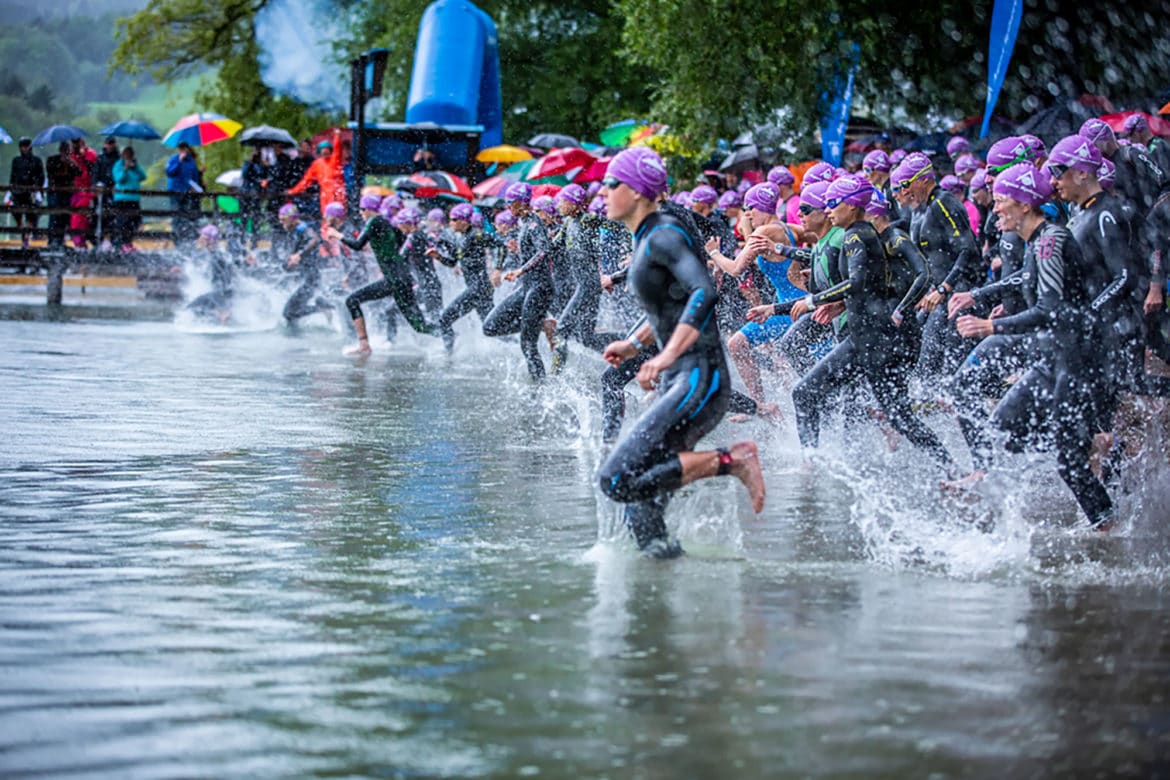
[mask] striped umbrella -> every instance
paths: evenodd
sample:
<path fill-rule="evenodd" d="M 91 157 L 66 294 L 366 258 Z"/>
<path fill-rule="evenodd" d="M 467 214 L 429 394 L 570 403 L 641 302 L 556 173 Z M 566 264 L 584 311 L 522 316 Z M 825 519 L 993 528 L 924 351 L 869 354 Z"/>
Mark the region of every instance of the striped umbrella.
<path fill-rule="evenodd" d="M 162 142 L 163 145 L 174 148 L 183 141 L 192 146 L 202 146 L 229 139 L 242 129 L 242 125 L 220 114 L 212 113 L 197 113 L 183 117 L 170 129 Z"/>

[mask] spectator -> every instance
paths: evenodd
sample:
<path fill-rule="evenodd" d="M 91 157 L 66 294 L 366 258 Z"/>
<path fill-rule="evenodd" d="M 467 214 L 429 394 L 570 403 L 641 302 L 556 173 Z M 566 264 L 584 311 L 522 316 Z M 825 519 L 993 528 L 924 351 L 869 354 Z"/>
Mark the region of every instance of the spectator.
<path fill-rule="evenodd" d="M 414 172 L 436 170 L 437 161 L 434 152 L 425 146 L 416 150 L 413 157 L 413 166 Z"/>
<path fill-rule="evenodd" d="M 132 242 L 141 222 L 140 209 L 140 187 L 146 176 L 145 172 L 138 166 L 134 149 L 128 145 L 121 152 L 120 159 L 112 168 L 114 210 L 116 214 L 113 244 L 124 252 L 134 251 L 134 247 Z"/>
<path fill-rule="evenodd" d="M 313 162 L 297 184 L 288 190 L 287 195 L 296 195 L 306 191 L 309 187 L 315 184 L 319 189 L 319 207 L 323 215 L 325 206 L 332 202 L 346 203 L 346 189 L 343 170 L 346 162 L 344 149 L 340 141 L 340 130 L 334 129 L 332 141 L 323 141 L 318 144 L 319 157 Z"/>
<path fill-rule="evenodd" d="M 274 159 L 271 147 L 254 147 L 249 157 L 242 165 L 239 195 L 244 229 L 253 233 L 257 230 L 262 207 L 261 200 L 267 189 L 272 173 L 272 169 L 266 158 Z"/>
<path fill-rule="evenodd" d="M 74 180 L 81 172 L 74 160 L 70 143 L 66 141 L 60 143 L 58 154 L 50 156 L 46 162 L 46 173 L 48 185 L 48 205 L 50 209 L 66 209 L 70 206 L 71 193 Z M 63 211 L 59 213 L 51 213 L 49 217 L 49 234 L 48 245 L 50 249 L 59 249 L 63 246 L 65 233 L 70 221 L 69 213 Z"/>
<path fill-rule="evenodd" d="M 42 159 L 32 153 L 32 143 L 30 138 L 22 137 L 19 141 L 19 153 L 12 161 L 9 184 L 15 189 L 10 193 L 16 227 L 25 229 L 21 234 L 22 248 L 28 249 L 32 231 L 36 228 L 38 217 L 34 212 L 20 209 L 33 207 L 34 199 L 39 203 L 41 196 L 39 189 L 45 182 L 45 171 Z"/>
<path fill-rule="evenodd" d="M 109 136 L 105 139 L 102 151 L 98 154 L 93 173 L 94 184 L 98 189 L 96 195 L 103 215 L 112 208 L 112 192 L 114 188 L 113 167 L 121 160 L 115 136 Z M 110 213 L 107 218 L 112 226 L 116 220 L 116 214 Z"/>
<path fill-rule="evenodd" d="M 185 243 L 194 240 L 196 232 L 196 220 L 199 210 L 197 193 L 203 190 L 199 182 L 201 177 L 197 159 L 188 143 L 180 142 L 177 147 L 177 152 L 168 159 L 166 166 L 167 190 L 171 195 L 172 207 L 176 213 L 172 220 L 176 243 Z"/>
<path fill-rule="evenodd" d="M 314 147 L 310 138 L 304 138 L 300 143 L 296 157 L 286 154 L 283 148 L 278 152 L 278 165 L 282 155 L 287 164 L 279 176 L 281 183 L 278 193 L 270 193 L 270 209 L 274 214 L 283 201 L 283 196 L 303 178 L 315 159 Z M 301 214 L 311 214 L 316 205 L 319 188 L 314 184 L 297 197 L 291 198 Z"/>
<path fill-rule="evenodd" d="M 74 191 L 70 199 L 70 207 L 74 210 L 69 218 L 73 244 L 77 248 L 85 248 L 88 242 L 92 240 L 95 225 L 94 212 L 96 201 L 94 190 L 94 170 L 97 160 L 97 153 L 87 145 L 83 138 L 79 138 L 72 141 L 72 155 L 78 171 L 73 181 Z"/>

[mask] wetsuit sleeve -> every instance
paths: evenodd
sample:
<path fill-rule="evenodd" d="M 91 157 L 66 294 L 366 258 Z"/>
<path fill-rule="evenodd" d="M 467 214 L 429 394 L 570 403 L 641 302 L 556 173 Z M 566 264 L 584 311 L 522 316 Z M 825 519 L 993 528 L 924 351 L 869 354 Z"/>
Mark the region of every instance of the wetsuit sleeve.
<path fill-rule="evenodd" d="M 897 235 L 894 239 L 890 248 L 894 254 L 904 258 L 915 274 L 915 278 L 911 284 L 905 295 L 895 308 L 894 313 L 903 315 L 916 304 L 925 294 L 929 285 L 929 274 L 920 253 L 906 235 Z"/>
<path fill-rule="evenodd" d="M 1064 270 L 1063 246 L 1067 234 L 1051 233 L 1040 237 L 1036 242 L 1035 250 L 1037 275 L 1036 304 L 1016 314 L 992 320 L 995 334 L 1019 334 L 1035 331 L 1050 325 L 1063 302 Z"/>
<path fill-rule="evenodd" d="M 966 286 L 968 280 L 977 278 L 977 264 L 982 258 L 975 245 L 974 237 L 969 228 L 969 219 L 964 209 L 962 214 L 952 214 L 941 201 L 934 201 L 946 219 L 946 224 L 951 234 L 946 244 L 955 259 L 952 267 L 944 281 L 952 290 L 959 289 L 960 284 Z M 964 226 L 956 221 L 960 219 L 966 220 L 968 224 Z"/>
<path fill-rule="evenodd" d="M 353 238 L 343 235 L 340 240 L 341 243 L 353 250 L 358 251 L 362 250 L 369 242 L 374 235 L 376 229 L 374 220 L 369 220 L 366 224 L 361 232 L 357 237 Z"/>
<path fill-rule="evenodd" d="M 975 300 L 980 303 L 998 302 L 1006 296 L 1022 287 L 1027 283 L 1029 276 L 1029 269 L 1025 267 L 1019 269 L 1014 273 L 995 282 L 970 291 Z"/>
<path fill-rule="evenodd" d="M 717 300 L 717 293 L 704 261 L 693 248 L 682 231 L 671 226 L 665 226 L 657 229 L 651 237 L 651 259 L 654 263 L 663 265 L 681 288 L 689 295 L 679 322 L 701 331 L 712 318 Z"/>
<path fill-rule="evenodd" d="M 841 257 L 845 260 L 849 275 L 846 279 L 812 296 L 812 305 L 815 307 L 831 303 L 841 302 L 861 286 L 868 255 L 865 245 L 859 235 L 847 235 L 841 249 Z"/>
<path fill-rule="evenodd" d="M 811 264 L 814 258 L 814 254 L 812 248 L 808 247 L 795 247 L 787 251 L 786 256 L 805 265 Z"/>
<path fill-rule="evenodd" d="M 448 267 L 454 267 L 458 264 L 459 248 L 448 236 L 442 234 L 437 237 L 435 247 L 438 251 L 437 259 L 444 265 Z M 463 240 L 469 243 L 473 241 L 473 238 L 468 237 Z"/>
<path fill-rule="evenodd" d="M 627 279 L 629 274 L 629 266 L 622 268 L 610 275 L 611 280 L 615 285 L 624 283 Z"/>

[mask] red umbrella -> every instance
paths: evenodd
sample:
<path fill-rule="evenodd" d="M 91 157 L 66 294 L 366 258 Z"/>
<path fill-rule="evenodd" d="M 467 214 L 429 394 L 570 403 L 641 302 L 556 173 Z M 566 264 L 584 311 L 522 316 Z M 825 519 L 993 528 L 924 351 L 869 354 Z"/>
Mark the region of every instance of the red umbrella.
<path fill-rule="evenodd" d="M 561 190 L 563 186 L 552 184 L 539 184 L 533 188 L 532 197 L 534 198 L 546 195 L 554 198 Z"/>
<path fill-rule="evenodd" d="M 605 175 L 607 169 L 612 157 L 600 157 L 584 169 L 572 180 L 576 183 L 587 183 L 601 180 Z"/>
<path fill-rule="evenodd" d="M 472 187 L 472 191 L 476 196 L 481 198 L 498 195 L 512 182 L 503 176 L 498 175 L 488 178 Z"/>
<path fill-rule="evenodd" d="M 1122 133 L 1125 121 L 1128 117 L 1139 114 L 1145 117 L 1151 131 L 1158 136 L 1170 138 L 1170 122 L 1160 117 L 1137 111 L 1126 111 L 1106 115 L 1099 117 L 1104 121 L 1117 133 Z"/>
<path fill-rule="evenodd" d="M 558 175 L 572 176 L 579 173 L 579 169 L 583 169 L 591 165 L 596 159 L 593 155 L 581 148 L 567 147 L 553 150 L 543 157 L 528 171 L 526 178 L 535 179 Z"/>
<path fill-rule="evenodd" d="M 450 195 L 470 201 L 474 199 L 475 195 L 465 180 L 455 175 L 441 171 L 422 171 L 411 175 L 404 181 L 396 184 L 396 188 L 412 190 L 418 198 L 430 198 L 442 195 Z"/>

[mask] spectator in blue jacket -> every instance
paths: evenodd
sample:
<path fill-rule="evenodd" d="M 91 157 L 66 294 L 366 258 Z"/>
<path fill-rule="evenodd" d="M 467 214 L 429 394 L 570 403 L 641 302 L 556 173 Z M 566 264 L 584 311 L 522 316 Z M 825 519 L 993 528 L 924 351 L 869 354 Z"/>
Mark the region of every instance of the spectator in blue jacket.
<path fill-rule="evenodd" d="M 112 176 L 114 186 L 113 201 L 116 214 L 115 229 L 112 243 L 123 251 L 134 251 L 132 241 L 141 221 L 140 210 L 140 188 L 147 175 L 137 163 L 134 149 L 129 145 L 123 148 L 119 161 L 113 165 Z"/>
<path fill-rule="evenodd" d="M 177 212 L 173 219 L 173 226 L 176 243 L 193 241 L 195 236 L 195 227 L 200 211 L 198 193 L 202 191 L 200 184 L 201 175 L 196 158 L 190 146 L 185 142 L 179 142 L 176 154 L 169 158 L 166 165 L 167 189 L 171 194 L 172 206 Z"/>

